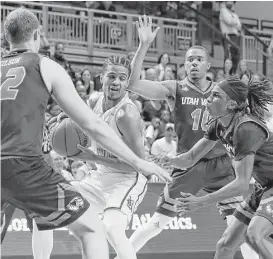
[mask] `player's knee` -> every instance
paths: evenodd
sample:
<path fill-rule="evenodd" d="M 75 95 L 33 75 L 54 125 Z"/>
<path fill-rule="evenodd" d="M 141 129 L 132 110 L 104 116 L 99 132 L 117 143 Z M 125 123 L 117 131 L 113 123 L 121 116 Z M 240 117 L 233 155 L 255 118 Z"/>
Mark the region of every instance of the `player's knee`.
<path fill-rule="evenodd" d="M 236 248 L 232 241 L 233 241 L 233 240 L 232 236 L 228 233 L 224 233 L 221 239 L 217 242 L 216 249 L 219 252 L 224 252 L 229 253 L 233 252 Z"/>
<path fill-rule="evenodd" d="M 96 211 L 92 211 L 91 207 L 85 213 L 68 227 L 78 239 L 84 239 L 85 236 L 88 235 L 92 234 L 103 235 L 105 234 L 105 229 Z"/>
<path fill-rule="evenodd" d="M 249 245 L 253 246 L 254 244 L 258 244 L 264 236 L 263 231 L 256 226 L 258 225 L 250 224 L 248 228 L 247 227 L 246 237 L 246 241 Z"/>

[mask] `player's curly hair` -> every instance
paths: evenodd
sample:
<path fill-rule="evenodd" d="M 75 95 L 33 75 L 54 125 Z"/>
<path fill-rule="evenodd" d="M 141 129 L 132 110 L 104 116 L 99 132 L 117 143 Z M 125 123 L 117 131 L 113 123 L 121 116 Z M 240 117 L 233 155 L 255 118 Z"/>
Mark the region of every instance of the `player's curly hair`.
<path fill-rule="evenodd" d="M 271 82 L 267 80 L 263 80 L 265 81 L 257 82 L 250 82 L 248 85 L 249 90 L 248 91 L 248 97 L 247 95 L 249 109 L 251 114 L 255 116 L 256 116 L 263 121 L 264 121 L 264 110 L 268 111 L 267 104 L 272 105 L 273 103 L 273 94 L 269 92 L 271 91 L 272 92 L 273 87 Z"/>
<path fill-rule="evenodd" d="M 102 74 L 103 74 L 108 66 L 114 65 L 118 65 L 123 66 L 129 70 L 129 76 L 131 73 L 131 61 L 125 56 L 115 56 L 113 55 L 109 57 L 104 61 L 102 69 Z"/>
<path fill-rule="evenodd" d="M 238 77 L 234 76 L 227 78 L 226 82 L 229 86 L 229 93 L 230 98 L 236 101 L 238 105 L 235 109 L 235 111 L 240 111 L 247 112 L 254 116 L 258 117 L 260 120 L 264 121 L 264 110 L 268 111 L 267 105 L 273 104 L 273 87 L 271 81 L 265 80 L 260 82 L 256 82 L 250 81 L 247 85 L 242 82 Z"/>

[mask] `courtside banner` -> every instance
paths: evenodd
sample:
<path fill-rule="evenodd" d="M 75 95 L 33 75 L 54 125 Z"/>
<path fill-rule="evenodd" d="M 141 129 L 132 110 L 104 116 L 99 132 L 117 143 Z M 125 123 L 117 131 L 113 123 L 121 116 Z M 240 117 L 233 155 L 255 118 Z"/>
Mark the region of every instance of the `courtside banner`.
<path fill-rule="evenodd" d="M 151 240 L 139 253 L 162 253 L 210 251 L 215 251 L 215 246 L 217 241 L 221 236 L 227 224 L 221 218 L 215 206 L 212 206 L 204 208 L 196 212 L 187 214 L 182 217 L 173 219 L 173 220 L 160 235 Z M 1 256 L 31 256 L 31 233 L 27 226 L 27 221 L 22 211 L 16 210 L 10 225 L 5 239 L 2 245 Z M 150 183 L 148 189 L 146 196 L 133 217 L 127 232 L 129 236 L 139 227 L 145 223 L 154 213 L 159 195 L 164 188 L 164 184 Z M 54 230 L 54 242 L 53 255 L 80 255 L 80 246 L 78 242 L 67 229 L 63 228 L 58 230 Z M 128 198 L 127 202 L 127 206 L 133 207 Z"/>

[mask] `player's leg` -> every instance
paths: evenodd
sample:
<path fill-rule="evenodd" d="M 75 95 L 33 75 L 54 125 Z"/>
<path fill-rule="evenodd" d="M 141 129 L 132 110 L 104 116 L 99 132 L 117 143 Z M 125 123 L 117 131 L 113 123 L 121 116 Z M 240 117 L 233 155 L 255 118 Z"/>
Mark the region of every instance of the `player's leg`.
<path fill-rule="evenodd" d="M 118 259 L 136 259 L 136 253 L 125 232 L 126 228 L 128 225 L 128 219 L 127 215 L 123 214 L 122 212 L 115 209 L 110 209 L 105 211 L 103 221 L 105 225 L 107 233 L 107 237 L 109 241 L 113 247 L 116 252 L 117 256 Z"/>
<path fill-rule="evenodd" d="M 259 216 L 254 216 L 250 223 L 249 228 L 248 226 L 247 232 L 246 239 L 249 244 L 261 257 L 266 259 L 269 258 L 273 258 L 273 243 L 271 238 L 270 237 L 273 233 L 273 225 L 271 221 L 270 221 L 266 218 Z"/>
<path fill-rule="evenodd" d="M 232 217 L 230 221 L 228 226 L 224 232 L 222 237 L 221 238 L 217 243 L 216 248 L 216 253 L 214 259 L 233 259 L 236 252 L 245 239 L 245 234 L 247 229 L 247 225 L 236 218 Z"/>
<path fill-rule="evenodd" d="M 212 192 L 216 189 L 220 188 L 225 185 L 229 183 L 230 181 L 234 179 L 234 175 L 235 175 L 231 160 L 228 156 L 224 156 L 215 159 L 215 160 L 210 161 L 211 171 L 215 173 L 208 175 L 211 177 L 207 179 L 208 185 L 204 189 L 208 192 Z M 226 220 L 228 226 L 230 225 L 234 218 L 233 214 L 236 209 L 244 199 L 243 196 L 237 196 L 217 203 L 217 207 L 221 216 Z M 244 242 L 240 247 L 244 259 L 259 259 L 259 257 L 254 251 L 248 244 Z M 225 238 L 229 238 L 229 235 L 225 235 L 222 239 L 221 241 L 227 242 L 229 241 L 222 240 Z M 218 170 L 214 170 L 215 167 Z M 213 165 L 214 161 L 216 164 Z M 217 173 L 217 175 L 214 174 Z"/>
<path fill-rule="evenodd" d="M 32 240 L 32 250 L 34 259 L 49 259 L 53 248 L 53 230 L 51 230 L 39 231 L 35 222 L 35 220 L 33 220 Z"/>
<path fill-rule="evenodd" d="M 113 181 L 109 181 L 107 175 L 105 181 L 104 181 L 102 176 L 101 180 L 106 192 L 107 200 L 106 208 L 103 217 L 103 222 L 106 227 L 108 240 L 116 251 L 118 259 L 136 259 L 136 252 L 128 238 L 126 234 L 126 229 L 129 223 L 134 212 L 142 201 L 145 195 L 147 188 L 147 178 L 141 174 L 137 173 L 135 176 L 129 177 L 124 179 L 124 176 L 117 174 L 116 179 L 120 179 L 120 181 L 115 183 L 112 188 L 109 184 Z"/>
<path fill-rule="evenodd" d="M 195 194 L 204 186 L 204 180 L 203 178 L 205 173 L 204 166 L 205 162 L 200 162 L 185 172 L 177 171 L 173 173 L 173 180 L 170 184 L 165 186 L 164 190 L 159 199 L 157 207 L 155 214 L 150 218 L 146 224 L 136 230 L 132 235 L 130 239 L 135 249 L 135 251 L 139 251 L 149 240 L 161 233 L 164 228 L 178 213 L 175 207 L 176 202 L 175 198 L 180 197 L 180 191 Z"/>
<path fill-rule="evenodd" d="M 245 242 L 245 239 L 240 247 L 241 252 L 244 259 L 259 259 L 259 255 Z M 227 224 L 229 227 L 232 223 L 234 217 L 233 215 L 229 215 L 227 216 L 226 217 Z"/>
<path fill-rule="evenodd" d="M 247 233 L 247 241 L 256 252 L 259 253 L 262 258 L 273 258 L 273 241 L 271 237 L 273 233 L 273 197 L 269 195 L 269 197 L 262 200 L 258 209 L 251 221 L 248 228 Z M 266 192 L 263 196 L 267 196 Z"/>
<path fill-rule="evenodd" d="M 9 159 L 1 161 L 2 171 L 1 177 L 2 183 L 2 194 L 4 194 L 6 201 L 10 199 L 12 204 L 24 210 L 27 210 L 30 217 L 35 218 L 36 223 L 39 230 L 47 230 L 67 226 L 81 242 L 82 246 L 83 258 L 93 258 L 104 259 L 109 258 L 107 242 L 103 225 L 96 212 L 90 207 L 88 202 L 84 199 L 80 193 L 59 174 L 53 171 L 43 159 L 19 158 L 17 159 Z"/>
<path fill-rule="evenodd" d="M 216 251 L 215 259 L 232 259 L 236 251 L 239 247 L 245 240 L 245 237 L 248 225 L 253 217 L 255 211 L 258 207 L 263 193 L 263 189 L 260 185 L 255 183 L 253 191 L 236 209 L 233 215 L 234 215 L 233 219 L 231 220 L 230 224 L 217 244 Z"/>

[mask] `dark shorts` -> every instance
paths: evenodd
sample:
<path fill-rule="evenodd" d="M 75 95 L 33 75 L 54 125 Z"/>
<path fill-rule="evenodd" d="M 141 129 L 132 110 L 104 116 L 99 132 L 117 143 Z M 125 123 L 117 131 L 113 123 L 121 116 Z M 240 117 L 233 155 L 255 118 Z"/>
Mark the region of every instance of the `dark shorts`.
<path fill-rule="evenodd" d="M 221 188 L 230 182 L 234 179 L 234 171 L 231 160 L 227 154 L 223 156 L 211 159 L 203 159 L 199 161 L 196 165 L 184 171 L 174 171 L 173 176 L 173 182 L 165 186 L 164 190 L 159 199 L 158 204 L 156 211 L 161 214 L 172 217 L 176 216 L 178 213 L 174 205 L 176 204 L 176 198 L 180 197 L 180 192 L 190 193 L 194 195 L 198 193 L 202 189 L 209 193 L 213 192 Z M 224 219 L 227 215 L 232 215 L 238 205 L 243 201 L 243 197 L 235 197 L 219 203 L 218 202 L 217 206 Z"/>
<path fill-rule="evenodd" d="M 267 219 L 273 224 L 273 187 L 262 187 L 259 183 L 255 182 L 253 190 L 252 193 L 240 204 L 234 213 L 234 216 L 242 222 L 243 222 L 248 225 L 253 217 L 255 216 L 259 216 L 263 217 Z"/>
<path fill-rule="evenodd" d="M 39 230 L 45 230 L 58 228 L 66 226 L 70 224 L 80 217 L 88 208 L 89 204 L 75 188 L 59 174 L 54 171 L 43 158 L 12 158 L 4 159 L 2 156 L 1 165 L 1 184 L 1 195 L 2 205 L 6 202 L 26 212 L 30 217 L 35 219 L 37 226 Z"/>

